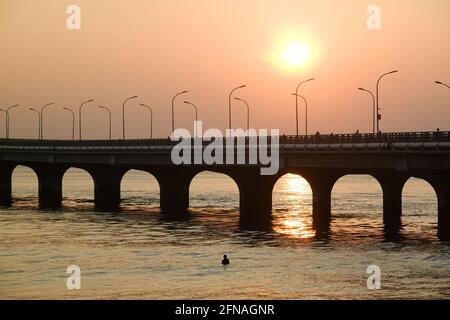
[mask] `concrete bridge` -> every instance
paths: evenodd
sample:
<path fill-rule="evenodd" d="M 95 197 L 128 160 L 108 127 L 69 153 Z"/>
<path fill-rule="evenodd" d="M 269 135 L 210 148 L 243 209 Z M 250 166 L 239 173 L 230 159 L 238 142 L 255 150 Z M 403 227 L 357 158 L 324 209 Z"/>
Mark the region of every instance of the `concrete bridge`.
<path fill-rule="evenodd" d="M 367 134 L 349 134 L 297 136 L 280 136 L 280 170 L 275 176 L 260 176 L 259 165 L 212 165 L 198 164 L 177 166 L 172 163 L 170 155 L 175 142 L 165 139 L 141 140 L 84 140 L 80 141 L 0 139 L 0 205 L 7 206 L 11 204 L 11 175 L 16 165 L 25 165 L 33 169 L 38 177 L 40 206 L 46 208 L 59 208 L 62 201 L 62 178 L 66 170 L 72 167 L 84 169 L 93 177 L 95 208 L 102 211 L 116 210 L 120 204 L 120 183 L 123 176 L 130 169 L 147 171 L 157 179 L 160 187 L 160 205 L 162 212 L 169 215 L 183 213 L 189 206 L 189 185 L 195 175 L 205 170 L 227 174 L 239 187 L 241 223 L 250 226 L 263 226 L 270 221 L 272 206 L 272 190 L 277 180 L 286 173 L 299 174 L 309 182 L 313 197 L 313 225 L 318 232 L 326 232 L 329 228 L 331 217 L 331 191 L 335 183 L 340 177 L 350 174 L 367 174 L 373 176 L 381 185 L 383 196 L 383 218 L 387 232 L 397 232 L 401 226 L 402 203 L 401 198 L 403 185 L 411 176 L 427 180 L 435 190 L 438 201 L 438 236 L 444 240 L 450 240 L 450 132 L 414 132 Z"/>

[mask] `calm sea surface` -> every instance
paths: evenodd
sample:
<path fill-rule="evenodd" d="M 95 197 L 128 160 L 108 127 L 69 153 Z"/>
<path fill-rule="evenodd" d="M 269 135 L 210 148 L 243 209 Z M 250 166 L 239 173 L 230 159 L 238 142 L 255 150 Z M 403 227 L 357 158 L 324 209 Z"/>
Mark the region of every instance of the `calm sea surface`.
<path fill-rule="evenodd" d="M 182 220 L 167 220 L 159 212 L 159 192 L 156 180 L 149 174 L 137 171 L 128 172 L 122 183 L 122 211 L 117 213 L 101 213 L 93 211 L 93 182 L 85 171 L 71 169 L 66 173 L 63 183 L 63 209 L 55 211 L 37 210 L 37 178 L 29 168 L 19 167 L 13 173 L 13 194 L 15 201 L 11 208 L 0 208 L 0 298 L 118 299 L 295 299 L 450 298 L 450 245 L 439 241 L 436 236 L 437 220 L 437 201 L 434 191 L 425 181 L 410 179 L 403 190 L 403 227 L 400 240 L 394 242 L 384 239 L 382 220 L 382 198 L 380 186 L 370 176 L 347 176 L 338 181 L 333 190 L 332 199 L 333 220 L 330 238 L 317 239 L 311 227 L 311 190 L 305 180 L 298 176 L 286 175 L 277 182 L 273 195 L 273 228 L 266 231 L 251 231 L 242 229 L 239 224 L 237 188 L 232 180 L 219 174 L 201 173 L 192 182 L 190 192 L 190 218 Z M 76 264 L 81 268 L 81 290 L 67 290 L 66 285 L 66 267 Z M 380 266 L 382 290 L 367 290 L 366 268 L 373 264 Z M 231 264 L 224 268 L 220 262 L 223 254 L 228 254 Z"/>

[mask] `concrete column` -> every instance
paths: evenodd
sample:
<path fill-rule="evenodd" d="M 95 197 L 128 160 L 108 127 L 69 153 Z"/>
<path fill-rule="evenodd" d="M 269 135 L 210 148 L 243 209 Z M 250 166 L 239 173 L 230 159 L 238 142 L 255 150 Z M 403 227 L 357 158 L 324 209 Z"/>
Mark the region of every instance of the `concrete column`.
<path fill-rule="evenodd" d="M 177 215 L 185 213 L 189 207 L 189 188 L 191 181 L 195 174 L 191 169 L 180 167 L 165 169 L 161 169 L 156 172 L 153 172 L 159 183 L 160 187 L 160 208 L 163 213 L 173 215 Z"/>
<path fill-rule="evenodd" d="M 447 177 L 447 179 L 441 181 L 439 189 L 437 193 L 438 199 L 438 235 L 441 240 L 450 241 L 450 177 Z"/>
<path fill-rule="evenodd" d="M 0 167 L 0 206 L 10 206 L 12 202 L 12 192 L 11 181 L 12 171 L 14 170 L 14 166 L 12 165 L 3 165 L 3 163 Z"/>
<path fill-rule="evenodd" d="M 239 189 L 240 207 L 240 223 L 242 227 L 256 230 L 268 229 L 271 227 L 272 209 L 272 195 L 273 187 L 278 177 L 279 176 L 265 176 L 260 174 L 260 168 L 235 168 L 232 170 L 228 170 L 227 174 L 232 177 L 237 184 Z"/>
<path fill-rule="evenodd" d="M 326 233 L 330 230 L 331 214 L 331 196 L 332 188 L 339 177 L 338 173 L 321 170 L 316 172 L 309 172 L 303 175 L 310 185 L 312 190 L 313 201 L 313 228 L 319 233 Z"/>
<path fill-rule="evenodd" d="M 65 169 L 58 167 L 54 167 L 50 166 L 45 168 L 37 168 L 36 171 L 38 177 L 39 191 L 38 189 L 39 201 L 39 206 L 43 208 L 56 209 L 61 207 L 62 199 L 62 179 Z"/>
<path fill-rule="evenodd" d="M 254 229 L 263 229 L 271 227 L 272 211 L 272 195 L 273 187 L 275 182 L 273 178 L 268 176 L 262 176 L 258 174 L 250 177 L 241 178 L 238 183 L 240 194 L 240 220 L 241 226 Z"/>
<path fill-rule="evenodd" d="M 392 172 L 391 172 L 374 175 L 379 182 L 382 188 L 383 196 L 383 219 L 385 230 L 387 234 L 397 234 L 400 229 L 402 225 L 401 217 L 402 213 L 402 193 L 403 187 L 408 178 L 408 177 L 402 174 Z"/>
<path fill-rule="evenodd" d="M 119 168 L 110 166 L 106 166 L 104 167 L 100 167 L 94 168 L 89 170 L 94 179 L 94 195 L 95 209 L 101 211 L 114 211 L 119 209 L 120 203 L 120 188 L 121 180 L 123 175 L 123 171 Z"/>
<path fill-rule="evenodd" d="M 450 241 L 450 175 L 441 175 L 437 176 L 435 175 L 433 176 L 425 177 L 425 179 L 431 183 L 437 195 L 438 205 L 438 236 L 441 240 L 446 241 Z"/>

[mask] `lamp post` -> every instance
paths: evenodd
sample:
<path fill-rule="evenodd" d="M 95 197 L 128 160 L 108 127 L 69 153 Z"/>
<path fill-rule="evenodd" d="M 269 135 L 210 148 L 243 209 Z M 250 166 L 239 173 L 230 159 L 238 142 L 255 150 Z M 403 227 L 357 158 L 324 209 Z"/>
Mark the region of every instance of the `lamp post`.
<path fill-rule="evenodd" d="M 375 104 L 376 106 L 375 98 L 374 94 L 369 90 L 359 87 L 358 90 L 364 91 L 370 94 L 372 98 L 373 105 L 372 116 L 373 120 L 372 118 L 373 134 L 377 133 L 375 131 Z"/>
<path fill-rule="evenodd" d="M 72 117 L 72 140 L 74 140 L 75 132 L 75 116 L 73 110 L 69 108 L 65 107 L 63 107 L 63 109 L 69 111 L 71 113 Z"/>
<path fill-rule="evenodd" d="M 399 70 L 394 70 L 383 74 L 378 78 L 376 86 L 376 102 L 377 126 L 377 133 L 381 132 L 380 131 L 379 126 L 379 122 L 381 119 L 381 117 L 379 105 L 379 83 L 382 78 L 387 75 L 388 75 L 399 72 L 397 71 Z"/>
<path fill-rule="evenodd" d="M 228 111 L 229 115 L 229 126 L 230 134 L 231 136 L 232 120 L 231 103 L 231 98 L 234 92 L 235 91 L 242 88 L 244 88 L 248 85 L 242 85 L 237 87 L 236 87 L 230 91 L 229 96 L 228 103 L 229 101 Z"/>
<path fill-rule="evenodd" d="M 296 88 L 295 94 L 294 94 L 296 98 L 296 133 L 297 137 L 299 135 L 298 110 L 298 97 L 302 97 L 305 102 L 306 113 L 305 114 L 305 131 L 307 135 L 307 122 L 308 124 L 307 114 L 308 110 L 307 109 L 307 104 L 306 99 L 302 96 L 298 94 L 299 89 L 301 85 L 307 82 L 314 80 L 316 78 L 311 78 L 309 79 L 308 79 L 299 83 Z"/>
<path fill-rule="evenodd" d="M 13 109 L 14 108 L 20 106 L 17 104 L 12 106 L 11 106 L 7 108 L 6 107 L 5 113 L 6 111 L 6 138 L 9 139 L 9 132 L 10 128 L 9 121 L 10 120 L 9 115 L 9 110 Z"/>
<path fill-rule="evenodd" d="M 112 117 L 111 116 L 111 110 L 108 108 L 104 106 L 98 106 L 98 107 L 107 111 L 108 112 L 109 120 L 109 139 L 110 141 L 112 136 L 111 133 L 111 128 L 112 130 L 111 121 Z"/>
<path fill-rule="evenodd" d="M 447 84 L 440 81 L 435 81 L 436 84 L 439 84 L 445 86 L 449 89 L 450 89 L 450 86 Z"/>
<path fill-rule="evenodd" d="M 141 103 L 140 105 L 145 108 L 149 110 L 150 112 L 150 139 L 152 139 L 153 123 L 153 111 L 151 107 L 147 105 Z"/>
<path fill-rule="evenodd" d="M 55 104 L 52 102 L 50 103 L 48 103 L 43 106 L 42 106 L 41 110 L 40 121 L 40 138 L 43 139 L 43 117 L 45 108 L 49 106 Z"/>
<path fill-rule="evenodd" d="M 91 100 L 88 100 L 80 104 L 79 109 L 79 140 L 83 139 L 82 138 L 82 108 L 84 104 L 88 103 L 93 101 L 93 99 L 89 99 Z"/>
<path fill-rule="evenodd" d="M 0 109 L 0 111 L 5 113 L 5 139 L 7 136 L 7 117 L 6 110 L 2 109 Z"/>
<path fill-rule="evenodd" d="M 130 101 L 129 100 L 137 98 L 139 96 L 132 96 L 124 100 L 122 107 L 123 119 L 122 117 L 123 123 L 123 127 L 122 125 L 123 130 L 123 134 L 122 137 L 124 141 L 125 139 L 125 106 L 126 102 Z"/>
<path fill-rule="evenodd" d="M 305 104 L 305 133 L 307 136 L 308 132 L 308 119 L 307 114 L 308 116 L 308 104 L 306 98 L 304 96 L 294 93 L 291 94 L 295 96 L 296 96 L 296 101 L 298 97 L 302 98 Z M 298 123 L 297 125 L 297 131 L 298 129 Z M 298 131 L 297 134 L 298 136 Z M 298 121 L 298 118 L 297 119 Z"/>
<path fill-rule="evenodd" d="M 37 110 L 33 108 L 29 108 L 29 110 L 34 112 L 37 113 L 38 117 L 38 139 L 41 139 L 41 113 Z"/>
<path fill-rule="evenodd" d="M 174 117 L 175 119 L 174 112 L 174 104 L 176 97 L 182 94 L 184 94 L 188 92 L 189 91 L 185 90 L 174 95 L 172 99 L 172 105 L 171 103 L 172 111 L 171 109 L 172 113 L 172 137 L 175 129 L 175 122 Z"/>
<path fill-rule="evenodd" d="M 235 100 L 237 100 L 242 102 L 246 105 L 247 111 L 247 134 L 249 130 L 249 110 L 250 110 L 248 102 L 246 100 L 236 97 L 235 96 Z"/>
<path fill-rule="evenodd" d="M 194 108 L 195 112 L 195 116 L 194 129 L 194 137 L 197 138 L 197 127 L 198 115 L 198 111 L 197 107 L 193 103 L 186 101 L 184 101 L 184 103 L 190 105 Z"/>

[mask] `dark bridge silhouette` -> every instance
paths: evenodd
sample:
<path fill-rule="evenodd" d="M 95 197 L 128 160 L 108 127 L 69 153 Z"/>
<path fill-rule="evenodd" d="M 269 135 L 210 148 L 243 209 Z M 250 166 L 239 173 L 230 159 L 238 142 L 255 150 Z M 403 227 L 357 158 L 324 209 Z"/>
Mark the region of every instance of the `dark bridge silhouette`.
<path fill-rule="evenodd" d="M 329 228 L 331 217 L 331 191 L 335 183 L 340 177 L 350 174 L 369 174 L 379 181 L 383 194 L 383 218 L 387 232 L 397 232 L 401 226 L 401 195 L 404 184 L 411 177 L 421 178 L 429 182 L 436 192 L 438 201 L 438 236 L 444 240 L 450 240 L 450 132 L 425 132 L 364 134 L 339 134 L 299 136 L 280 136 L 280 170 L 275 176 L 261 176 L 259 165 L 211 165 L 199 164 L 175 166 L 171 161 L 171 149 L 177 143 L 166 139 L 138 140 L 85 140 L 81 141 L 0 139 L 0 204 L 6 206 L 11 205 L 11 175 L 16 165 L 26 165 L 36 172 L 39 184 L 39 205 L 45 208 L 59 208 L 62 201 L 62 178 L 66 170 L 72 167 L 84 169 L 93 177 L 95 189 L 95 209 L 108 211 L 118 209 L 120 204 L 120 183 L 123 176 L 130 169 L 146 171 L 154 175 L 160 185 L 160 205 L 162 212 L 169 215 L 185 212 L 189 206 L 189 185 L 195 175 L 203 171 L 212 171 L 226 174 L 235 181 L 239 189 L 241 222 L 249 226 L 262 226 L 270 221 L 272 206 L 272 190 L 278 178 L 287 173 L 300 174 L 310 183 L 313 196 L 313 227 L 320 232 L 326 232 Z"/>

